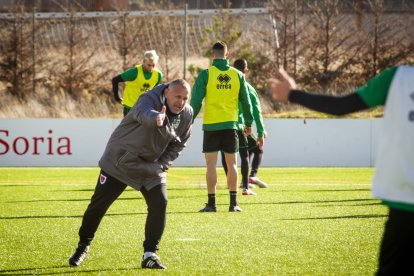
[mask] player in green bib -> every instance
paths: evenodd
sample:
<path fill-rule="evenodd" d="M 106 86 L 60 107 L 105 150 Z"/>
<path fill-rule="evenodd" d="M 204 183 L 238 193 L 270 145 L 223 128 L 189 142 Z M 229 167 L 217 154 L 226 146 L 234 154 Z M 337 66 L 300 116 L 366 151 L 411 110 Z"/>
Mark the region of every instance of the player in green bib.
<path fill-rule="evenodd" d="M 123 105 L 123 115 L 126 116 L 126 115 L 141 95 L 147 91 L 152 89 L 157 85 L 161 83 L 163 76 L 161 71 L 155 67 L 157 63 L 159 58 L 155 50 L 153 50 L 144 52 L 144 57 L 142 65 L 137 65 L 129 69 L 121 74 L 117 76 L 112 79 L 113 93 L 115 100 Z M 118 88 L 120 82 L 126 82 L 125 87 L 123 94 L 123 98 L 119 97 Z"/>
<path fill-rule="evenodd" d="M 207 167 L 206 178 L 208 193 L 208 204 L 199 212 L 216 212 L 216 197 L 217 175 L 216 169 L 217 157 L 218 152 L 221 151 L 225 153 L 226 164 L 228 169 L 227 178 L 227 184 L 230 194 L 230 201 L 229 212 L 238 212 L 242 211 L 237 202 L 238 182 L 237 157 L 238 147 L 238 137 L 237 133 L 238 125 L 238 108 L 239 100 L 242 105 L 245 123 L 245 133 L 251 134 L 251 125 L 253 120 L 250 100 L 248 94 L 244 75 L 239 71 L 229 65 L 227 46 L 224 42 L 217 42 L 212 47 L 214 58 L 212 66 L 200 73 L 195 82 L 192 92 L 190 104 L 194 109 L 194 119 L 199 112 L 204 99 L 203 132 L 204 132 L 203 143 L 203 152 L 205 156 Z"/>
<path fill-rule="evenodd" d="M 379 256 L 377 275 L 414 275 L 414 267 L 412 263 L 414 259 L 414 66 L 397 66 L 385 70 L 355 92 L 347 95 L 338 97 L 325 95 L 306 93 L 297 89 L 294 80 L 284 71 L 280 69 L 281 80 L 270 80 L 270 86 L 274 99 L 281 102 L 290 101 L 318 111 L 337 115 L 341 115 L 374 107 L 384 105 L 384 115 L 379 139 L 375 173 L 372 188 L 374 197 L 379 198 L 389 209 L 389 216 L 385 226 Z"/>

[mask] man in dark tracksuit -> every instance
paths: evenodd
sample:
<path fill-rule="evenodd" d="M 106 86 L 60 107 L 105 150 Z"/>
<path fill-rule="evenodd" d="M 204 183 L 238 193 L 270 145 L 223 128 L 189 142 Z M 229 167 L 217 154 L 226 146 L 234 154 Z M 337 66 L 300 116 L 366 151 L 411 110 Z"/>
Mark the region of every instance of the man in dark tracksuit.
<path fill-rule="evenodd" d="M 159 85 L 142 95 L 127 115 L 113 132 L 99 163 L 101 170 L 94 194 L 83 218 L 79 233 L 80 240 L 76 251 L 69 260 L 70 266 L 79 266 L 86 257 L 92 240 L 101 220 L 110 206 L 128 186 L 140 191 L 143 195 L 148 207 L 148 212 L 145 229 L 144 254 L 141 265 L 144 268 L 167 269 L 160 262 L 156 252 L 165 227 L 167 198 L 166 191 L 166 171 L 184 148 L 187 140 L 190 136 L 193 113 L 192 109 L 187 103 L 191 90 L 189 85 L 185 80 L 179 79 L 169 83 Z"/>

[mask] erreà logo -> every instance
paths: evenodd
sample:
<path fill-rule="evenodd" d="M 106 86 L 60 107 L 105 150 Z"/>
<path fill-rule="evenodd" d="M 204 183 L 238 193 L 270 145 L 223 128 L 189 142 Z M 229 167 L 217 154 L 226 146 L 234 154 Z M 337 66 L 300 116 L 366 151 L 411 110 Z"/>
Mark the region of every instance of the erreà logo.
<path fill-rule="evenodd" d="M 146 91 L 150 89 L 150 84 L 148 83 L 144 83 L 142 86 L 141 92 L 142 91 Z"/>
<path fill-rule="evenodd" d="M 218 89 L 231 89 L 231 84 L 227 83 L 232 79 L 226 74 L 220 74 L 217 78 L 217 79 L 219 82 L 216 87 Z"/>

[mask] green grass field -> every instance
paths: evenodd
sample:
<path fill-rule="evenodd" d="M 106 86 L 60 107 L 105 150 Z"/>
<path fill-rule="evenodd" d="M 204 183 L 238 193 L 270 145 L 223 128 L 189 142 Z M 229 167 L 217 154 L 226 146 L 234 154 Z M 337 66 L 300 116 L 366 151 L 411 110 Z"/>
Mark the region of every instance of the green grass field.
<path fill-rule="evenodd" d="M 237 213 L 228 212 L 229 195 L 220 169 L 217 197 L 218 213 L 198 213 L 207 199 L 203 168 L 172 168 L 168 175 L 168 194 L 169 200 L 167 222 L 159 254 L 168 270 L 162 273 L 177 275 L 372 275 L 376 270 L 378 250 L 387 213 L 387 209 L 371 197 L 371 181 L 373 169 L 369 168 L 262 168 L 259 177 L 269 183 L 269 189 L 256 188 L 257 196 L 239 196 L 239 203 L 245 212 Z M 77 245 L 77 234 L 83 213 L 88 204 L 95 185 L 99 170 L 95 168 L 0 168 L 0 274 L 59 274 L 117 275 L 157 274 L 161 272 L 140 269 L 146 212 L 146 206 L 141 193 L 128 188 L 111 207 L 100 225 L 88 257 L 80 268 L 70 268 L 66 261 Z"/>

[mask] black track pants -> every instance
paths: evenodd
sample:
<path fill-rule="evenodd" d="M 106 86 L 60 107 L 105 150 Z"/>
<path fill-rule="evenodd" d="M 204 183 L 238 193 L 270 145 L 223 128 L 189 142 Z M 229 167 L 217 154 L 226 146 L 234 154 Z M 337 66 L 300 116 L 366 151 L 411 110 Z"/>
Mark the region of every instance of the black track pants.
<path fill-rule="evenodd" d="M 94 237 L 94 236 L 103 217 L 113 202 L 120 196 L 127 186 L 118 180 L 101 171 L 94 193 L 83 217 L 82 224 L 79 230 L 80 243 L 86 244 L 90 244 Z M 149 251 L 154 252 L 158 250 L 158 246 L 165 228 L 166 220 L 166 210 L 167 202 L 166 185 L 159 185 L 148 191 L 143 188 L 139 191 L 143 194 L 148 207 L 148 213 L 146 221 L 145 231 L 144 252 Z M 102 185 L 103 179 L 106 179 Z"/>
<path fill-rule="evenodd" d="M 377 275 L 414 275 L 414 268 L 413 264 L 414 256 L 414 212 L 406 211 L 390 208 L 388 221 L 386 222 L 382 241 L 380 250 L 379 265 Z"/>

